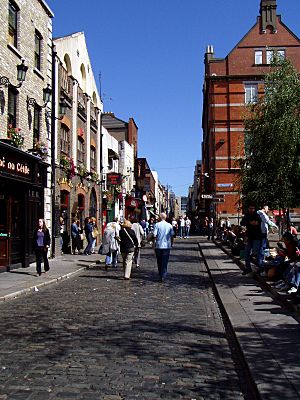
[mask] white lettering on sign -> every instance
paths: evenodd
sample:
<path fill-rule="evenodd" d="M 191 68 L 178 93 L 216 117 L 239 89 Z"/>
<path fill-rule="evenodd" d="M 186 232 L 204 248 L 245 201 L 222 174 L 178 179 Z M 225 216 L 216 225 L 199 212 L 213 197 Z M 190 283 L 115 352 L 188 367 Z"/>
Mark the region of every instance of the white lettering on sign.
<path fill-rule="evenodd" d="M 30 173 L 30 169 L 27 164 L 20 163 L 16 163 L 11 161 L 6 161 L 5 157 L 1 157 L 3 158 L 0 158 L 0 169 L 2 169 L 6 170 L 10 172 L 17 172 L 20 174 L 25 175 L 29 175 Z"/>

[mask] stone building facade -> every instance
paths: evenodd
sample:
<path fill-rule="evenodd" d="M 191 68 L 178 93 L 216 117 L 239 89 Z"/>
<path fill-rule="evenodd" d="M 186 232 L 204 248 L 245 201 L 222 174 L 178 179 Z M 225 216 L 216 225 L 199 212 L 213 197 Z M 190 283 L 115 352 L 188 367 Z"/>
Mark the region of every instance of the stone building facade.
<path fill-rule="evenodd" d="M 270 71 L 270 61 L 274 51 L 291 60 L 295 67 L 300 71 L 300 40 L 282 21 L 280 16 L 276 14 L 277 0 L 260 0 L 260 13 L 255 24 L 225 58 L 216 58 L 212 46 L 208 46 L 205 56 L 205 74 L 203 106 L 203 133 L 202 156 L 203 163 L 201 180 L 202 184 L 201 193 L 216 196 L 224 196 L 224 200 L 218 202 L 208 199 L 200 201 L 200 209 L 205 209 L 205 214 L 217 217 L 228 217 L 237 221 L 240 211 L 241 204 L 237 184 L 237 177 L 238 167 L 236 161 L 238 156 L 243 154 L 244 144 L 244 130 L 243 117 L 246 105 L 257 100 L 255 98 L 264 94 L 264 75 Z"/>
<path fill-rule="evenodd" d="M 51 230 L 51 172 L 50 168 L 51 160 L 50 154 L 51 142 L 51 124 L 49 120 L 48 110 L 51 103 L 46 101 L 44 90 L 48 88 L 48 95 L 51 95 L 52 61 L 52 22 L 53 14 L 44 0 L 23 1 L 19 0 L 0 0 L 0 77 L 1 81 L 0 92 L 0 174 L 0 269 L 9 269 L 21 266 L 27 266 L 34 258 L 32 252 L 32 235 L 38 219 L 43 217 Z M 17 80 L 17 65 L 23 64 L 27 66 L 26 78 L 21 86 Z"/>
<path fill-rule="evenodd" d="M 101 223 L 101 173 L 102 163 L 101 159 L 102 137 L 101 127 L 102 103 L 98 93 L 86 45 L 84 32 L 80 32 L 54 40 L 56 54 L 55 61 L 55 102 L 54 106 L 55 122 L 55 161 L 54 165 L 55 175 L 55 193 L 53 218 L 55 226 L 54 233 L 55 241 L 54 254 L 71 251 L 70 231 L 73 218 L 79 221 L 82 228 L 86 217 L 95 217 L 98 227 Z M 59 114 L 62 101 L 66 107 L 66 111 L 64 115 Z"/>

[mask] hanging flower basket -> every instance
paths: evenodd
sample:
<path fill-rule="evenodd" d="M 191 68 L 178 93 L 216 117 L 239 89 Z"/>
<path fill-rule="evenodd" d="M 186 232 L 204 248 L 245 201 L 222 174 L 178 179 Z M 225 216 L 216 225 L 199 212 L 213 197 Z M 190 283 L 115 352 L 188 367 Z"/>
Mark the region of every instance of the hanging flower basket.
<path fill-rule="evenodd" d="M 12 145 L 18 148 L 20 148 L 23 146 L 24 140 L 24 136 L 22 136 L 20 128 L 14 128 L 11 124 L 8 126 L 7 135 L 7 139 L 9 139 L 10 140 Z"/>
<path fill-rule="evenodd" d="M 63 171 L 64 171 L 65 175 L 68 179 L 72 179 L 75 175 L 75 167 L 74 162 L 72 158 L 67 156 L 61 156 L 60 162 L 60 166 Z"/>

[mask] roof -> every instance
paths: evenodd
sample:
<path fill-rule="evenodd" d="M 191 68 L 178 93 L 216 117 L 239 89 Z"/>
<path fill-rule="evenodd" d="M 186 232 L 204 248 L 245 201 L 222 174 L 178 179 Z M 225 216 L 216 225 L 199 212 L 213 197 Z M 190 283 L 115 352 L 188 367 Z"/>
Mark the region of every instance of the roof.
<path fill-rule="evenodd" d="M 53 38 L 53 40 L 63 40 L 70 37 L 71 38 L 78 37 L 76 36 L 84 35 L 84 32 L 82 31 L 78 31 L 80 32 L 75 32 L 68 35 L 66 35 L 58 37 Z"/>
<path fill-rule="evenodd" d="M 116 117 L 115 116 L 113 113 L 105 113 L 103 114 L 102 115 L 102 122 L 104 127 L 109 130 L 109 129 L 122 128 L 126 128 L 128 127 L 128 123 Z"/>

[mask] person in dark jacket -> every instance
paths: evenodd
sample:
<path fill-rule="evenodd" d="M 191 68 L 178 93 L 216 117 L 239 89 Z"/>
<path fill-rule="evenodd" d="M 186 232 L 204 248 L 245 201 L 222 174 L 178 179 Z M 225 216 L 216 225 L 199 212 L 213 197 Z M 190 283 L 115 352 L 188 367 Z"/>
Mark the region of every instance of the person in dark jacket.
<path fill-rule="evenodd" d="M 92 247 L 93 239 L 92 234 L 93 230 L 93 226 L 89 217 L 85 218 L 85 224 L 84 228 L 85 234 L 87 241 L 87 245 L 85 249 L 83 254 L 88 255 L 90 255 L 92 251 Z"/>
<path fill-rule="evenodd" d="M 38 225 L 34 232 L 33 239 L 33 245 L 36 256 L 36 263 L 37 273 L 40 277 L 42 272 L 41 269 L 41 263 L 44 262 L 44 267 L 45 273 L 49 270 L 48 253 L 48 249 L 50 246 L 50 234 L 48 229 L 43 219 L 38 219 Z"/>
<path fill-rule="evenodd" d="M 240 225 L 246 227 L 246 235 L 245 258 L 245 263 L 246 267 L 242 273 L 244 275 L 248 274 L 248 273 L 252 272 L 251 263 L 251 255 L 256 257 L 257 263 L 259 263 L 261 246 L 262 246 L 262 240 L 263 236 L 261 228 L 262 222 L 261 218 L 257 212 L 255 205 L 251 203 L 248 207 L 248 211 L 245 214 L 241 221 Z"/>
<path fill-rule="evenodd" d="M 120 239 L 120 249 L 122 256 L 123 260 L 124 278 L 125 280 L 129 280 L 130 278 L 135 247 L 138 247 L 138 241 L 134 231 L 131 228 L 132 226 L 129 220 L 125 220 L 121 227 L 119 235 Z"/>

